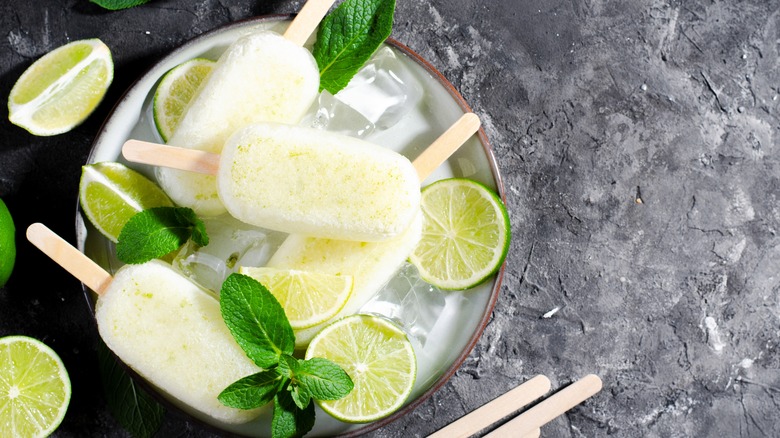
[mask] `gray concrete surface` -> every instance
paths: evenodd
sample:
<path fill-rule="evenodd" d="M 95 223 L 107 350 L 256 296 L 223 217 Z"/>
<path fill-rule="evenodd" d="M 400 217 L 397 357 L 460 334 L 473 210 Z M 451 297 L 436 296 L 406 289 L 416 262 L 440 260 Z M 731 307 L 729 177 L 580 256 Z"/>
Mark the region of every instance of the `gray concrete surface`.
<path fill-rule="evenodd" d="M 604 378 L 603 392 L 542 429 L 543 436 L 600 437 L 780 437 L 780 236 L 780 138 L 780 1 L 707 0 L 484 0 L 437 0 L 398 3 L 393 36 L 426 58 L 448 77 L 482 118 L 503 173 L 514 236 L 501 295 L 491 321 L 475 349 L 449 383 L 407 416 L 369 435 L 376 437 L 425 436 L 536 374 L 548 375 L 557 389 L 590 372 Z M 104 103 L 86 123 L 69 134 L 39 139 L 8 123 L 6 108 L 0 109 L 0 191 L 22 231 L 32 221 L 43 221 L 72 241 L 79 171 L 99 126 L 118 97 L 155 60 L 192 37 L 226 23 L 261 14 L 294 12 L 302 1 L 154 0 L 142 8 L 107 13 L 85 0 L 3 1 L 0 5 L 0 94 L 5 98 L 17 77 L 35 58 L 70 40 L 98 36 L 113 49 L 117 76 Z M 71 409 L 56 436 L 125 436 L 106 409 L 96 377 L 95 331 L 77 282 L 53 266 L 39 270 L 46 259 L 21 240 L 17 268 L 9 284 L 0 290 L 0 334 L 26 334 L 46 341 L 61 354 L 72 375 L 74 394 Z M 212 436 L 171 415 L 158 436 Z"/>

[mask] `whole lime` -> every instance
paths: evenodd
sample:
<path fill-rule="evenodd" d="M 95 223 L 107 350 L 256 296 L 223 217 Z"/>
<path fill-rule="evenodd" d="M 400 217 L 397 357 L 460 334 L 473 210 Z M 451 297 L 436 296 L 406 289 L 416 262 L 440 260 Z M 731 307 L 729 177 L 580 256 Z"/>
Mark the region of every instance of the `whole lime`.
<path fill-rule="evenodd" d="M 10 276 L 14 266 L 16 253 L 15 240 L 15 229 L 13 221 L 9 211 L 4 202 L 0 198 L 0 287 L 4 286 Z"/>

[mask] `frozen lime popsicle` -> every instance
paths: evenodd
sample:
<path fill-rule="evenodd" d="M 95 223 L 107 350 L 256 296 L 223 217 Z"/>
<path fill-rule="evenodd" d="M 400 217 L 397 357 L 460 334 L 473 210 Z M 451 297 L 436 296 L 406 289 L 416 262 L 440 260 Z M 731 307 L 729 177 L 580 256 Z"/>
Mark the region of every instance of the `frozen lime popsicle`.
<path fill-rule="evenodd" d="M 261 123 L 240 129 L 228 140 L 219 156 L 131 140 L 123 146 L 123 154 L 128 160 L 160 165 L 170 165 L 216 173 L 216 183 L 219 196 L 229 213 L 245 223 L 280 231 L 324 238 L 359 241 L 382 241 L 397 235 L 407 228 L 419 209 L 420 195 L 418 175 L 412 163 L 405 157 L 389 149 L 352 137 L 305 127 L 281 124 Z M 165 158 L 168 153 L 172 155 L 169 163 Z"/>
<path fill-rule="evenodd" d="M 296 124 L 317 97 L 319 85 L 319 69 L 311 53 L 302 46 L 334 0 L 309 0 L 283 36 L 270 31 L 261 31 L 243 36 L 230 45 L 221 56 L 212 71 L 188 105 L 177 128 L 167 144 L 198 150 L 219 153 L 228 137 L 238 129 L 253 123 L 266 121 Z M 180 205 L 193 208 L 199 214 L 209 216 L 225 212 L 218 196 L 213 176 L 188 173 L 175 169 L 161 168 L 156 172 L 159 183 L 173 201 Z"/>
<path fill-rule="evenodd" d="M 229 424 L 245 423 L 260 415 L 260 409 L 242 410 L 222 405 L 217 398 L 218 394 L 229 385 L 240 378 L 258 372 L 259 368 L 250 360 L 234 340 L 222 318 L 217 297 L 194 284 L 163 262 L 153 261 L 138 265 L 127 265 L 119 269 L 113 278 L 104 270 L 41 224 L 32 224 L 26 232 L 30 241 L 98 294 L 95 314 L 100 335 L 108 347 L 125 363 L 157 388 L 182 402 L 198 413 Z"/>
<path fill-rule="evenodd" d="M 296 331 L 296 348 L 304 348 L 324 326 L 337 319 L 355 313 L 374 296 L 397 271 L 415 248 L 421 237 L 422 227 L 422 215 L 418 207 L 416 216 L 409 227 L 399 235 L 389 240 L 378 242 L 362 242 L 317 238 L 296 234 L 288 236 L 266 265 L 271 267 L 312 271 L 334 274 L 352 275 L 354 282 L 352 295 L 340 312 L 328 321 L 310 328 Z M 474 113 L 467 113 L 458 120 L 413 162 L 418 177 L 417 191 L 421 182 L 479 129 L 480 121 Z"/>

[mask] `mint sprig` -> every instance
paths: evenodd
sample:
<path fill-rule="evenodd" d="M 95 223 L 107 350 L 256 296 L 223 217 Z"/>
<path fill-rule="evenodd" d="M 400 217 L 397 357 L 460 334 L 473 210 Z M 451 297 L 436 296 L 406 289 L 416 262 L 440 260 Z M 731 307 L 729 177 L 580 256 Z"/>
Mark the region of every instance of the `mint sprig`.
<path fill-rule="evenodd" d="M 112 10 L 117 10 L 126 9 L 147 3 L 151 0 L 89 0 L 93 3 L 97 4 L 105 9 Z"/>
<path fill-rule="evenodd" d="M 313 47 L 312 52 L 320 71 L 320 92 L 324 89 L 334 95 L 346 86 L 352 78 L 378 48 L 391 34 L 396 0 L 346 0 L 324 18 L 318 31 L 316 43 Z"/>
<path fill-rule="evenodd" d="M 322 357 L 304 360 L 293 357 L 295 342 L 294 334 L 282 307 L 268 289 L 252 278 L 241 274 L 231 274 L 223 283 L 220 294 L 220 308 L 226 324 L 238 344 L 262 371 L 238 380 L 221 392 L 218 398 L 225 405 L 241 409 L 255 409 L 273 400 L 274 406 L 272 425 L 272 437 L 277 438 L 300 437 L 313 428 L 315 417 L 312 399 L 333 400 L 347 395 L 354 386 L 348 374 L 336 364 Z"/>
<path fill-rule="evenodd" d="M 191 209 L 179 207 L 155 207 L 140 212 L 131 217 L 122 229 L 118 237 L 117 248 L 117 257 L 123 262 L 129 264 L 137 264 L 146 262 L 153 259 L 162 257 L 180 247 L 190 239 L 200 246 L 208 245 L 208 237 L 203 223 Z"/>

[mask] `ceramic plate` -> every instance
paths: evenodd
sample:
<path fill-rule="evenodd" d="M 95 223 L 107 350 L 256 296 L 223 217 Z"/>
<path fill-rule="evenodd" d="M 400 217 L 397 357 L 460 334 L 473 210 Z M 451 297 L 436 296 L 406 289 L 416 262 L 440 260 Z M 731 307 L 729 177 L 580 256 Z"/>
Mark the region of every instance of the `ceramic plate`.
<path fill-rule="evenodd" d="M 315 427 L 308 436 L 357 435 L 389 423 L 409 412 L 446 382 L 470 353 L 486 325 L 496 301 L 503 272 L 503 268 L 497 277 L 470 291 L 446 293 L 443 310 L 423 341 L 413 338 L 419 363 L 418 376 L 413 393 L 403 408 L 390 417 L 371 424 L 355 425 L 340 423 L 318 409 Z M 88 162 L 123 161 L 120 156 L 121 145 L 129 138 L 160 142 L 153 124 L 150 107 L 157 83 L 167 71 L 184 61 L 197 57 L 216 59 L 229 44 L 243 34 L 261 29 L 269 29 L 281 32 L 286 28 L 288 16 L 270 16 L 235 23 L 197 37 L 165 57 L 135 82 L 114 108 L 95 140 Z M 420 99 L 397 123 L 388 129 L 375 131 L 366 139 L 400 152 L 412 159 L 469 108 L 465 101 L 449 82 L 432 66 L 405 46 L 391 39 L 386 44 L 414 78 L 421 89 Z M 423 186 L 439 179 L 455 176 L 475 179 L 498 191 L 503 199 L 503 188 L 494 158 L 484 133 L 480 131 L 479 135 L 475 136 L 424 182 Z M 121 266 L 114 257 L 114 246 L 77 214 L 77 231 L 79 248 L 87 255 L 112 273 Z M 220 424 L 189 412 L 187 408 L 157 393 L 168 407 L 173 406 L 193 416 L 206 427 L 248 436 L 270 436 L 270 413 L 248 424 L 237 426 Z M 153 169 L 133 164 L 134 168 L 153 178 Z M 91 307 L 94 297 L 91 291 L 84 292 Z"/>

